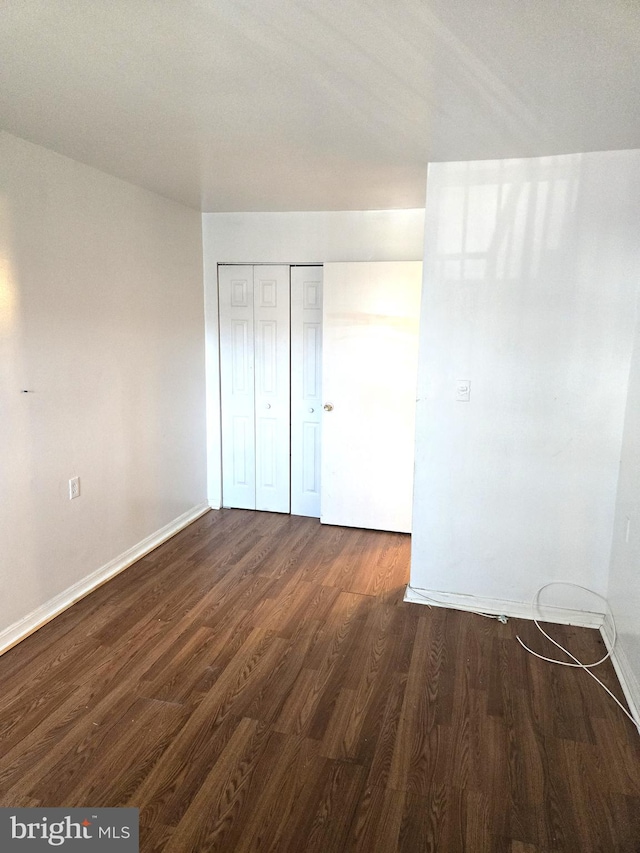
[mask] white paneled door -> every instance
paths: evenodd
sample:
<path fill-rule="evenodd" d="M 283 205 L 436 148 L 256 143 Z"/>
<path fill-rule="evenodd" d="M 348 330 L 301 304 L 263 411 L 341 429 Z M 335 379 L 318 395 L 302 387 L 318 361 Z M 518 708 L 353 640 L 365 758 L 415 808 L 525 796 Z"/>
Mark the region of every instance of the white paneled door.
<path fill-rule="evenodd" d="M 321 519 L 323 523 L 404 532 L 411 532 L 416 391 L 418 356 L 418 335 L 422 269 L 421 262 L 378 262 L 374 263 L 330 263 L 324 265 L 323 310 L 323 394 Z"/>
<path fill-rule="evenodd" d="M 289 266 L 284 265 L 230 265 L 219 267 L 219 301 L 221 368 L 223 502 L 226 506 L 288 513 L 290 508 L 290 308 Z"/>
<path fill-rule="evenodd" d="M 291 512 L 297 515 L 320 517 L 320 508 L 322 381 L 322 291 L 323 271 L 321 266 L 293 266 L 291 270 Z"/>
<path fill-rule="evenodd" d="M 248 509 L 256 509 L 255 482 L 255 405 L 254 382 L 254 318 L 253 267 L 249 265 L 237 266 L 220 266 L 219 273 L 220 346 L 221 357 L 222 434 L 223 505 Z"/>
<path fill-rule="evenodd" d="M 286 513 L 290 512 L 290 296 L 289 267 L 284 265 L 254 265 L 255 425 L 256 509 Z"/>

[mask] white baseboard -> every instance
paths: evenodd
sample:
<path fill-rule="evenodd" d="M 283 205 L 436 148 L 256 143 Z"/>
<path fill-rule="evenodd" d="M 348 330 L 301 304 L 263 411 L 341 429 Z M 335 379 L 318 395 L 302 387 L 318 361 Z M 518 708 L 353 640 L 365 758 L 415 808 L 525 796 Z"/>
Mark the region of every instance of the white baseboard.
<path fill-rule="evenodd" d="M 532 603 L 505 600 L 414 588 L 407 586 L 403 600 L 407 602 L 488 614 L 516 618 L 533 619 Z M 600 629 L 603 623 L 604 613 L 563 608 L 544 604 L 536 616 L 542 621 Z"/>
<path fill-rule="evenodd" d="M 600 630 L 605 645 L 610 654 L 611 660 L 625 697 L 630 711 L 636 722 L 640 727 L 640 685 L 629 660 L 619 640 L 612 646 L 611 626 L 605 621 Z"/>
<path fill-rule="evenodd" d="M 0 632 L 0 654 L 2 654 L 107 581 L 124 570 L 204 514 L 211 508 L 205 503 L 191 509 L 123 553 L 62 592 L 24 617 Z"/>

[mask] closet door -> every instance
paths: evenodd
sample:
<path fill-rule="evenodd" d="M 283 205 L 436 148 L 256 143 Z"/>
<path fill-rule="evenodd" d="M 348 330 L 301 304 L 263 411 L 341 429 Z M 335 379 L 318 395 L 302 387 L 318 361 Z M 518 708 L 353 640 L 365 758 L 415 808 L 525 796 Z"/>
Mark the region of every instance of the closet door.
<path fill-rule="evenodd" d="M 250 509 L 256 509 L 255 432 L 254 358 L 254 272 L 252 266 L 219 266 L 220 359 L 221 363 L 223 506 Z"/>
<path fill-rule="evenodd" d="M 411 532 L 419 318 L 422 281 L 422 263 L 418 262 L 325 263 L 323 302 L 323 386 L 322 523 L 403 532 Z"/>
<path fill-rule="evenodd" d="M 255 509 L 287 513 L 290 509 L 290 296 L 289 267 L 285 265 L 255 265 L 253 269 L 255 373 Z"/>
<path fill-rule="evenodd" d="M 291 267 L 291 513 L 320 518 L 321 415 L 322 411 L 321 387 L 322 333 L 322 267 Z"/>

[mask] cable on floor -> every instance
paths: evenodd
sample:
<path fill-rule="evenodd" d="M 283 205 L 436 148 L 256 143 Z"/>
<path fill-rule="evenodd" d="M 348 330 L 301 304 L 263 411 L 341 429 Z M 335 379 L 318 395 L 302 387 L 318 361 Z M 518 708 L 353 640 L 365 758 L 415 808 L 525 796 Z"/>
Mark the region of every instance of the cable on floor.
<path fill-rule="evenodd" d="M 520 636 L 515 636 L 519 643 L 527 652 L 536 657 L 547 662 L 559 665 L 583 669 L 605 690 L 634 725 L 640 735 L 640 723 L 623 705 L 606 685 L 592 673 L 591 669 L 603 663 L 610 658 L 617 641 L 617 631 L 614 618 L 608 600 L 595 591 L 575 583 L 559 581 L 554 581 L 541 586 L 534 595 L 532 603 L 533 615 L 533 620 L 540 633 L 561 651 L 569 657 L 574 662 L 564 661 L 544 656 L 534 651 L 526 645 Z M 609 617 L 612 628 L 612 638 L 609 651 L 600 660 L 587 664 L 583 663 L 567 649 L 551 637 L 541 626 L 537 617 L 540 605 L 540 596 L 545 589 L 557 585 L 573 587 L 587 592 L 597 597 L 604 603 L 606 608 L 604 616 L 605 620 Z"/>
<path fill-rule="evenodd" d="M 406 586 L 413 594 L 426 601 L 431 608 L 432 605 L 449 607 L 452 605 L 448 602 L 439 601 L 433 597 L 427 596 L 409 584 Z M 491 614 L 475 610 L 467 610 L 471 613 L 488 618 L 495 619 L 503 624 L 506 624 L 507 620 L 506 616 L 502 614 L 499 615 Z"/>

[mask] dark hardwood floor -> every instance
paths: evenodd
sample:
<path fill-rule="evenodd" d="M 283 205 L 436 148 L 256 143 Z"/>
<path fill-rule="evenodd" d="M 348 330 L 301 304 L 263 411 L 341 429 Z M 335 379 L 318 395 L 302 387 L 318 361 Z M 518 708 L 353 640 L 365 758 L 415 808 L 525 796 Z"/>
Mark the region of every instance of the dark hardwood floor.
<path fill-rule="evenodd" d="M 424 851 L 617 853 L 640 850 L 640 736 L 607 695 L 584 673 L 551 665 L 527 656 L 514 639 L 519 631 L 532 647 L 547 651 L 531 623 L 512 619 L 506 625 L 476 615 L 402 603 L 409 565 L 410 539 L 405 535 L 320 526 L 316 520 L 228 509 L 208 514 L 0 658 L 0 806 L 139 806 L 142 851 L 270 851 L 300 853 Z M 554 626 L 551 632 L 586 660 L 601 654 L 602 643 L 596 631 Z M 611 665 L 599 668 L 610 687 L 621 696 Z"/>

